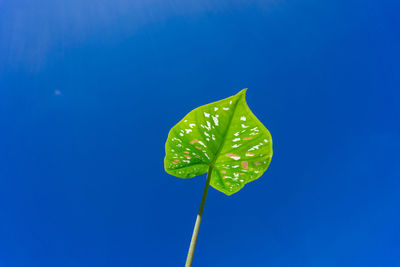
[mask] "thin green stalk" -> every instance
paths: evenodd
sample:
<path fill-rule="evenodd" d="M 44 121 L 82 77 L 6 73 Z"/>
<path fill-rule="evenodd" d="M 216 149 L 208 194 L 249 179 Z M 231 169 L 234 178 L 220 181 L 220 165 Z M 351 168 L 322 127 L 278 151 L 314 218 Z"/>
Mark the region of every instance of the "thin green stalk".
<path fill-rule="evenodd" d="M 190 245 L 188 253 L 186 262 L 185 267 L 191 267 L 195 248 L 199 231 L 201 221 L 204 208 L 207 195 L 210 182 L 211 179 L 212 165 L 211 165 L 208 172 L 207 176 L 206 183 L 203 193 L 202 198 L 197 217 L 194 228 Z"/>

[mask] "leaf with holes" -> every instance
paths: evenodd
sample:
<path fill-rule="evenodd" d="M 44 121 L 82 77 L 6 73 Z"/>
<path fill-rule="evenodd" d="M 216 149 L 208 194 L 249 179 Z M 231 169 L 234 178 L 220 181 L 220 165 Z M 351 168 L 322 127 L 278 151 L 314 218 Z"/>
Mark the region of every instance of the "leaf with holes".
<path fill-rule="evenodd" d="M 228 195 L 238 192 L 247 183 L 258 179 L 266 170 L 270 163 L 272 155 L 272 140 L 269 132 L 250 110 L 245 100 L 246 88 L 237 94 L 228 98 L 196 108 L 190 112 L 177 124 L 170 131 L 166 144 L 165 171 L 170 174 L 182 178 L 189 178 L 200 175 L 212 170 L 210 183 L 212 187 Z"/>

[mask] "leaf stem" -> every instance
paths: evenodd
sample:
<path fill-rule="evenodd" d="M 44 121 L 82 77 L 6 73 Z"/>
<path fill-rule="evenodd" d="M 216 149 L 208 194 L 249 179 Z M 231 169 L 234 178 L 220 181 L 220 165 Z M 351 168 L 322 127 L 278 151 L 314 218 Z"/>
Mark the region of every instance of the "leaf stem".
<path fill-rule="evenodd" d="M 211 178 L 211 173 L 213 168 L 212 164 L 209 168 L 206 181 L 205 187 L 203 193 L 201 202 L 196 220 L 194 228 L 190 245 L 188 253 L 186 262 L 185 267 L 191 267 L 195 248 L 199 231 L 201 221 L 204 208 L 207 195 L 210 182 Z"/>

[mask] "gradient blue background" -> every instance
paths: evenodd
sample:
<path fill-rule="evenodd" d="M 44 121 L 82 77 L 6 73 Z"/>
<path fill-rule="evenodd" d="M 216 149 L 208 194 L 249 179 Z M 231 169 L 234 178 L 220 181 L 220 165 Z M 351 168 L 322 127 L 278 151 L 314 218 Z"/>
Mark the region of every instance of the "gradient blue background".
<path fill-rule="evenodd" d="M 194 107 L 236 94 L 241 88 L 249 87 L 247 99 L 252 110 L 273 134 L 274 155 L 269 170 L 261 177 L 230 198 L 211 188 L 207 201 L 193 266 L 312 267 L 400 267 L 400 15 L 400 3 L 396 1 L 320 1 L 312 0 L 278 1 L 232 0 L 228 1 L 120 0 L 56 0 L 0 0 L 0 267 L 102 267 L 183 266 L 204 183 L 205 176 L 184 180 L 167 175 L 163 169 L 164 145 L 169 129 Z"/>

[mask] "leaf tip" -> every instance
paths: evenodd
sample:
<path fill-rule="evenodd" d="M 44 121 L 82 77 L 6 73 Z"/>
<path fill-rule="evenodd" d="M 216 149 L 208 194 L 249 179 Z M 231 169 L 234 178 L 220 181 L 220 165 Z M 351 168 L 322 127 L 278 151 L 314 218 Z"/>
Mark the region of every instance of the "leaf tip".
<path fill-rule="evenodd" d="M 245 97 L 248 88 L 245 88 L 241 90 L 237 95 L 244 95 Z"/>

